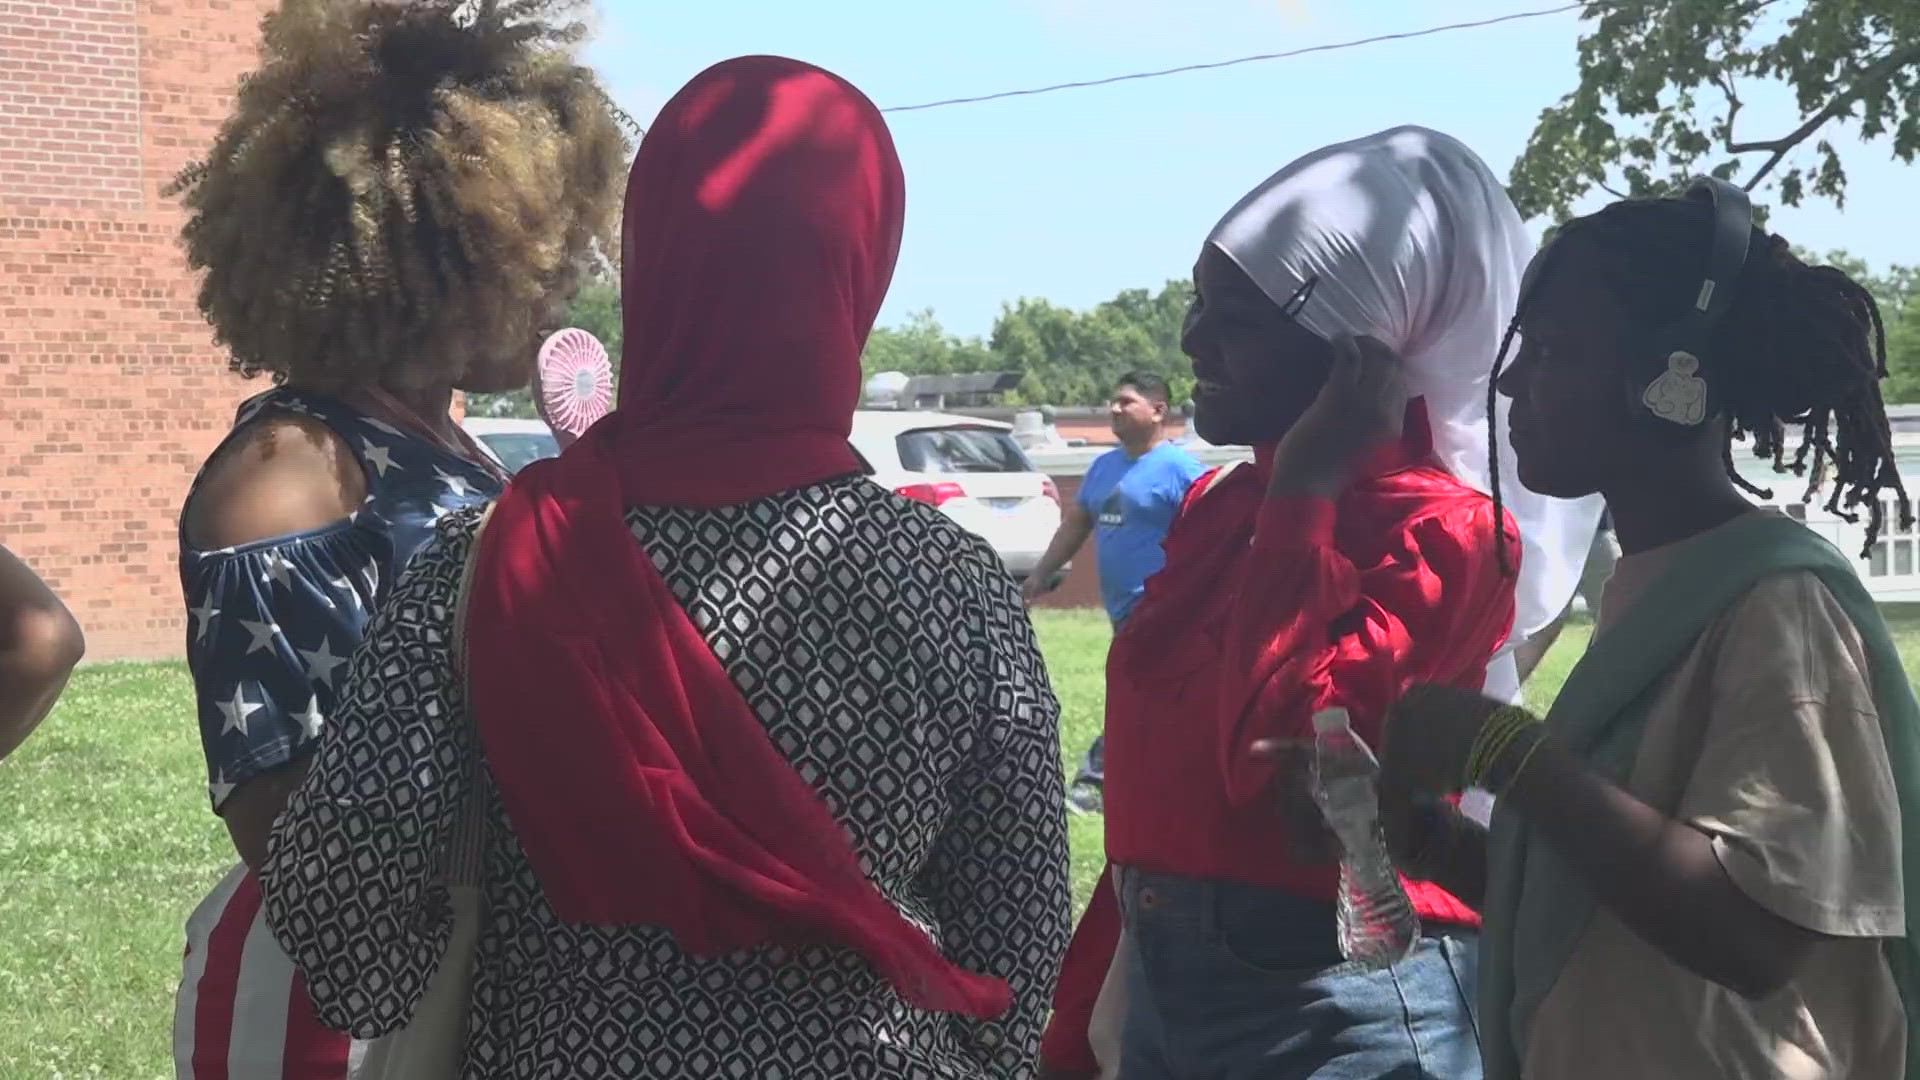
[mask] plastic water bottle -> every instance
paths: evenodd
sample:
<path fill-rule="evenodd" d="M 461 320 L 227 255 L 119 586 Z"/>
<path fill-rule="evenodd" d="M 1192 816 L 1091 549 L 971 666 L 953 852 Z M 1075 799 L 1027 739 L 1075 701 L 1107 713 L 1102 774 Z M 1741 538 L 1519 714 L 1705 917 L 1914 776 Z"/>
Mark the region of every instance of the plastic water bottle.
<path fill-rule="evenodd" d="M 1314 716 L 1313 795 L 1341 847 L 1337 916 L 1338 945 L 1348 961 L 1384 968 L 1407 958 L 1418 942 L 1422 927 L 1390 857 L 1379 815 L 1378 759 L 1352 729 L 1346 709 L 1329 709 Z"/>

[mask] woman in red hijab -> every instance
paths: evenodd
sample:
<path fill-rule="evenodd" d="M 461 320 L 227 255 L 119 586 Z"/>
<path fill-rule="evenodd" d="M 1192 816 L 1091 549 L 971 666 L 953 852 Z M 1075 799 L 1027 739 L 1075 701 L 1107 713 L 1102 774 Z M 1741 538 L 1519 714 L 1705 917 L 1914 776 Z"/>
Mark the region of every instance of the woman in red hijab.
<path fill-rule="evenodd" d="M 938 514 L 870 483 L 846 441 L 859 390 L 861 352 L 890 280 L 903 226 L 903 179 L 890 137 L 874 105 L 841 78 L 796 61 L 756 56 L 723 63 L 696 78 L 667 105 L 641 147 L 630 180 L 623 240 L 625 367 L 620 408 L 557 458 L 525 469 L 489 517 L 450 516 L 366 636 L 334 734 L 280 823 L 263 880 L 271 925 L 305 973 L 321 1017 L 366 1037 L 404 1025 L 443 957 L 449 925 L 440 865 L 481 884 L 489 913 L 477 948 L 466 1077 L 751 1075 L 970 1078 L 1028 1076 L 1066 937 L 1069 903 L 1056 706 L 1016 588 L 988 547 Z M 450 842 L 469 798 L 485 809 L 480 852 Z"/>

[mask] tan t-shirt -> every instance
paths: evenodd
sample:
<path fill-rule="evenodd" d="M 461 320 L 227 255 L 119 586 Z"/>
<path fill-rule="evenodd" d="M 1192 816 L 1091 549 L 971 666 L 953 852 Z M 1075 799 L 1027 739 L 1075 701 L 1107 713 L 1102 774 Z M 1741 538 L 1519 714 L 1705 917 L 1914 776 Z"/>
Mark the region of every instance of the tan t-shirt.
<path fill-rule="evenodd" d="M 1709 835 L 1733 883 L 1768 911 L 1826 936 L 1788 987 L 1757 1003 L 1692 974 L 1671 962 L 1600 908 L 1534 1018 L 1523 1075 L 1528 1080 L 1704 1080 L 1708 1078 L 1901 1080 L 1907 1036 L 1901 1004 L 1879 939 L 1904 935 L 1900 816 L 1861 638 L 1832 595 L 1808 572 L 1765 578 L 1710 626 L 1656 697 L 1628 787 L 1638 798 Z M 1660 574 L 1679 545 L 1622 559 L 1605 593 L 1598 633 L 1603 635 Z"/>

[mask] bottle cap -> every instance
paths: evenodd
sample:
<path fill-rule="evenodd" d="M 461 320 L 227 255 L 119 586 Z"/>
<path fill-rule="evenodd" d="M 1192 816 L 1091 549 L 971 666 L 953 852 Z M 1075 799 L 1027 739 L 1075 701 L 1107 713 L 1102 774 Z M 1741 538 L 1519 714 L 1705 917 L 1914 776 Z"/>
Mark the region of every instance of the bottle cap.
<path fill-rule="evenodd" d="M 1316 713 L 1313 718 L 1313 726 L 1316 734 L 1327 734 L 1335 732 L 1350 730 L 1351 725 L 1349 712 L 1343 707 L 1334 707 Z"/>

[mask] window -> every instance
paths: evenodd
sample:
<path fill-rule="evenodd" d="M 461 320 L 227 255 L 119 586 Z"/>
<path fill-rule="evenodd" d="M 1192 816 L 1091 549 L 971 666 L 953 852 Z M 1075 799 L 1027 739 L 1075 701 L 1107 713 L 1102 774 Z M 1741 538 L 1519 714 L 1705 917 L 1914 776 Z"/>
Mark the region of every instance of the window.
<path fill-rule="evenodd" d="M 516 433 L 512 434 L 490 434 L 481 436 L 480 440 L 499 460 L 509 474 L 515 474 L 534 461 L 557 456 L 559 452 L 554 436 L 546 433 Z"/>
<path fill-rule="evenodd" d="M 936 473 L 988 473 L 1033 472 L 1033 467 L 1012 437 L 1004 431 L 988 428 L 953 427 L 916 430 L 900 434 L 896 440 L 903 467 L 910 471 Z"/>
<path fill-rule="evenodd" d="M 1867 573 L 1869 577 L 1910 576 L 1920 569 L 1920 552 L 1915 549 L 1920 543 L 1916 538 L 1916 529 L 1901 522 L 1897 502 L 1891 499 L 1882 499 L 1879 504 L 1884 518 L 1881 536 L 1869 553 Z"/>

